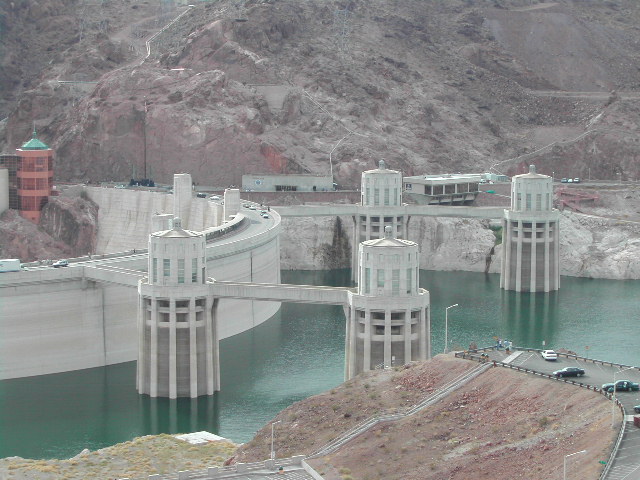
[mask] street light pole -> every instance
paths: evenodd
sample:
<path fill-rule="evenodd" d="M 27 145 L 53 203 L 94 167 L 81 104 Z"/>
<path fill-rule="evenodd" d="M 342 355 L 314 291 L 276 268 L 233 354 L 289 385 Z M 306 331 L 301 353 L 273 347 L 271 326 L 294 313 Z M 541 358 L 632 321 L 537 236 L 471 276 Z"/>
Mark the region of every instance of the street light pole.
<path fill-rule="evenodd" d="M 625 371 L 628 370 L 635 368 L 636 367 L 630 367 L 614 372 L 613 379 L 613 384 L 612 405 L 612 422 L 611 427 L 615 429 L 615 417 L 616 395 L 616 375 Z"/>
<path fill-rule="evenodd" d="M 274 425 L 281 422 L 281 420 L 274 422 L 271 425 L 271 460 L 275 460 L 274 440 Z"/>
<path fill-rule="evenodd" d="M 587 450 L 583 450 L 581 451 L 580 451 L 570 454 L 564 456 L 563 469 L 563 480 L 566 480 L 566 462 L 568 457 L 578 454 L 582 454 L 587 452 Z"/>
<path fill-rule="evenodd" d="M 446 355 L 448 348 L 447 349 L 448 340 L 448 310 L 451 308 L 459 306 L 457 305 L 459 304 L 456 304 L 446 307 L 445 314 L 445 341 L 444 352 Z"/>

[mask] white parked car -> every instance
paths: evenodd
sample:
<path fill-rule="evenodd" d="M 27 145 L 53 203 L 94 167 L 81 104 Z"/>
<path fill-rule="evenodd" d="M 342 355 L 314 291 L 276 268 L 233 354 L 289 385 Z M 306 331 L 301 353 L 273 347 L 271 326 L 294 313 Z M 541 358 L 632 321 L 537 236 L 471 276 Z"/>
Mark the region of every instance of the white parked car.
<path fill-rule="evenodd" d="M 541 354 L 544 359 L 548 361 L 556 361 L 558 357 L 557 353 L 555 351 L 551 350 L 543 350 Z"/>

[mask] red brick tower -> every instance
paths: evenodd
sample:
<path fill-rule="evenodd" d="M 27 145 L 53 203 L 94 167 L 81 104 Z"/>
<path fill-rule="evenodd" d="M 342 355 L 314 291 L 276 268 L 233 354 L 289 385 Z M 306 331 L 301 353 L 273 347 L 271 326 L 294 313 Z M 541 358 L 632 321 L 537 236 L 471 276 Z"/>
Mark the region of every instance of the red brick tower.
<path fill-rule="evenodd" d="M 34 128 L 33 138 L 16 150 L 19 158 L 17 176 L 17 190 L 20 215 L 35 223 L 39 223 L 42 208 L 47 202 L 53 186 L 53 150 L 36 138 L 36 132 Z"/>

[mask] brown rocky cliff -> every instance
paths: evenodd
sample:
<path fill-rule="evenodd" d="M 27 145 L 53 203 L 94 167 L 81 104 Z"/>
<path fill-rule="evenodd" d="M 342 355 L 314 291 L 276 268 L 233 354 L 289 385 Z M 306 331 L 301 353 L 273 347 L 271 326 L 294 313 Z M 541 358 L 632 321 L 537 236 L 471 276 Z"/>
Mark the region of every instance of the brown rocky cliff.
<path fill-rule="evenodd" d="M 0 257 L 5 258 L 19 258 L 24 262 L 49 259 L 56 259 L 80 256 L 94 251 L 96 238 L 98 207 L 90 201 L 80 198 L 50 197 L 49 203 L 44 207 L 40 224 L 37 225 L 19 216 L 18 212 L 14 210 L 8 210 L 0 218 Z"/>
<path fill-rule="evenodd" d="M 98 206 L 89 200 L 78 197 L 52 197 L 43 210 L 40 226 L 45 232 L 69 246 L 74 256 L 79 256 L 94 252 L 96 244 Z"/>
<path fill-rule="evenodd" d="M 147 176 L 168 184 L 176 171 L 188 171 L 204 185 L 239 185 L 242 173 L 327 173 L 329 152 L 351 131 L 332 155 L 333 171 L 339 184 L 357 184 L 361 170 L 374 167 L 381 157 L 406 175 L 458 171 L 481 171 L 498 162 L 553 142 L 577 137 L 604 107 L 607 101 L 533 96 L 527 89 L 543 89 L 623 91 L 638 88 L 635 53 L 640 5 L 636 1 L 596 2 L 501 0 L 349 1 L 336 6 L 290 0 L 247 2 L 243 13 L 229 0 L 197 4 L 152 47 L 152 56 L 141 65 L 132 26 L 161 13 L 149 5 L 103 2 L 103 7 L 86 10 L 87 27 L 82 41 L 73 42 L 79 24 L 72 22 L 57 31 L 74 44 L 65 51 L 52 52 L 53 62 L 41 71 L 41 80 L 22 87 L 25 111 L 8 114 L 5 145 L 12 149 L 27 136 L 35 119 L 44 140 L 58 151 L 57 175 L 64 180 L 128 180 L 134 167 L 139 177 L 144 170 L 146 148 Z M 614 153 L 630 160 L 621 163 L 623 179 L 637 173 L 637 147 L 632 139 L 622 142 L 610 136 L 597 138 L 588 147 L 604 160 Z M 66 86 L 58 86 L 56 80 L 75 73 L 100 82 L 91 95 L 78 102 Z M 336 8 L 348 13 L 346 48 L 341 50 Z M 265 84 L 286 90 L 281 106 L 260 89 Z M 28 47 L 42 55 L 46 36 L 38 37 Z M 100 14 L 110 22 L 106 34 L 94 28 Z M 161 23 L 184 10 L 162 13 Z M 14 12 L 12 18 L 26 24 L 27 16 Z M 70 13 L 68 1 L 56 13 Z M 582 170 L 570 160 L 566 170 Z M 39 1 L 41 11 L 49 4 L 46 0 Z M 524 43 L 521 31 L 531 32 Z M 628 103 L 633 115 L 638 104 Z M 12 38 L 20 38 L 15 25 Z M 25 9 L 26 0 L 15 3 Z"/>
<path fill-rule="evenodd" d="M 30 221 L 19 216 L 18 212 L 14 210 L 7 210 L 0 218 L 0 257 L 5 258 L 18 258 L 25 262 L 39 260 L 64 258 L 72 256 L 72 249 L 63 242 L 55 239 Z"/>

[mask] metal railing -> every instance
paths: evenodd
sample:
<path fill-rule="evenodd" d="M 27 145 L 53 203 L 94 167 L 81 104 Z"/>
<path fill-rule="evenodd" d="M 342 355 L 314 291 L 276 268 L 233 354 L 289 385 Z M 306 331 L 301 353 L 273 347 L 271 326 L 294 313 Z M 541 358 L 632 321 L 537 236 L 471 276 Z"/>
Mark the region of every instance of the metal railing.
<path fill-rule="evenodd" d="M 486 360 L 488 358 L 477 352 L 483 352 L 495 350 L 496 346 L 460 352 L 456 352 L 455 356 L 459 358 L 474 360 L 484 363 L 490 362 L 493 366 L 498 366 L 535 375 L 546 378 L 571 384 L 603 395 L 610 400 L 614 401 L 613 395 L 596 386 L 541 372 L 528 368 L 509 364 L 495 360 Z M 615 397 L 615 404 L 620 409 L 623 419 L 621 427 L 615 444 L 612 450 L 608 460 L 599 478 L 601 480 L 605 479 L 617 454 L 626 430 L 626 423 L 624 419 L 626 415 L 626 411 L 623 404 Z M 560 353 L 556 352 L 558 356 L 577 359 L 614 367 L 621 367 L 634 368 L 640 370 L 640 367 L 629 366 L 595 359 L 588 359 L 575 354 Z M 511 350 L 520 351 L 535 352 L 539 353 L 543 350 L 528 348 L 515 347 Z"/>
<path fill-rule="evenodd" d="M 431 405 L 437 402 L 462 385 L 474 378 L 487 369 L 491 367 L 491 363 L 479 366 L 460 375 L 417 404 L 397 412 L 390 412 L 370 417 L 356 425 L 340 436 L 332 440 L 306 457 L 313 458 L 329 454 L 335 451 L 343 445 L 370 429 L 379 423 L 398 420 L 414 414 Z"/>

